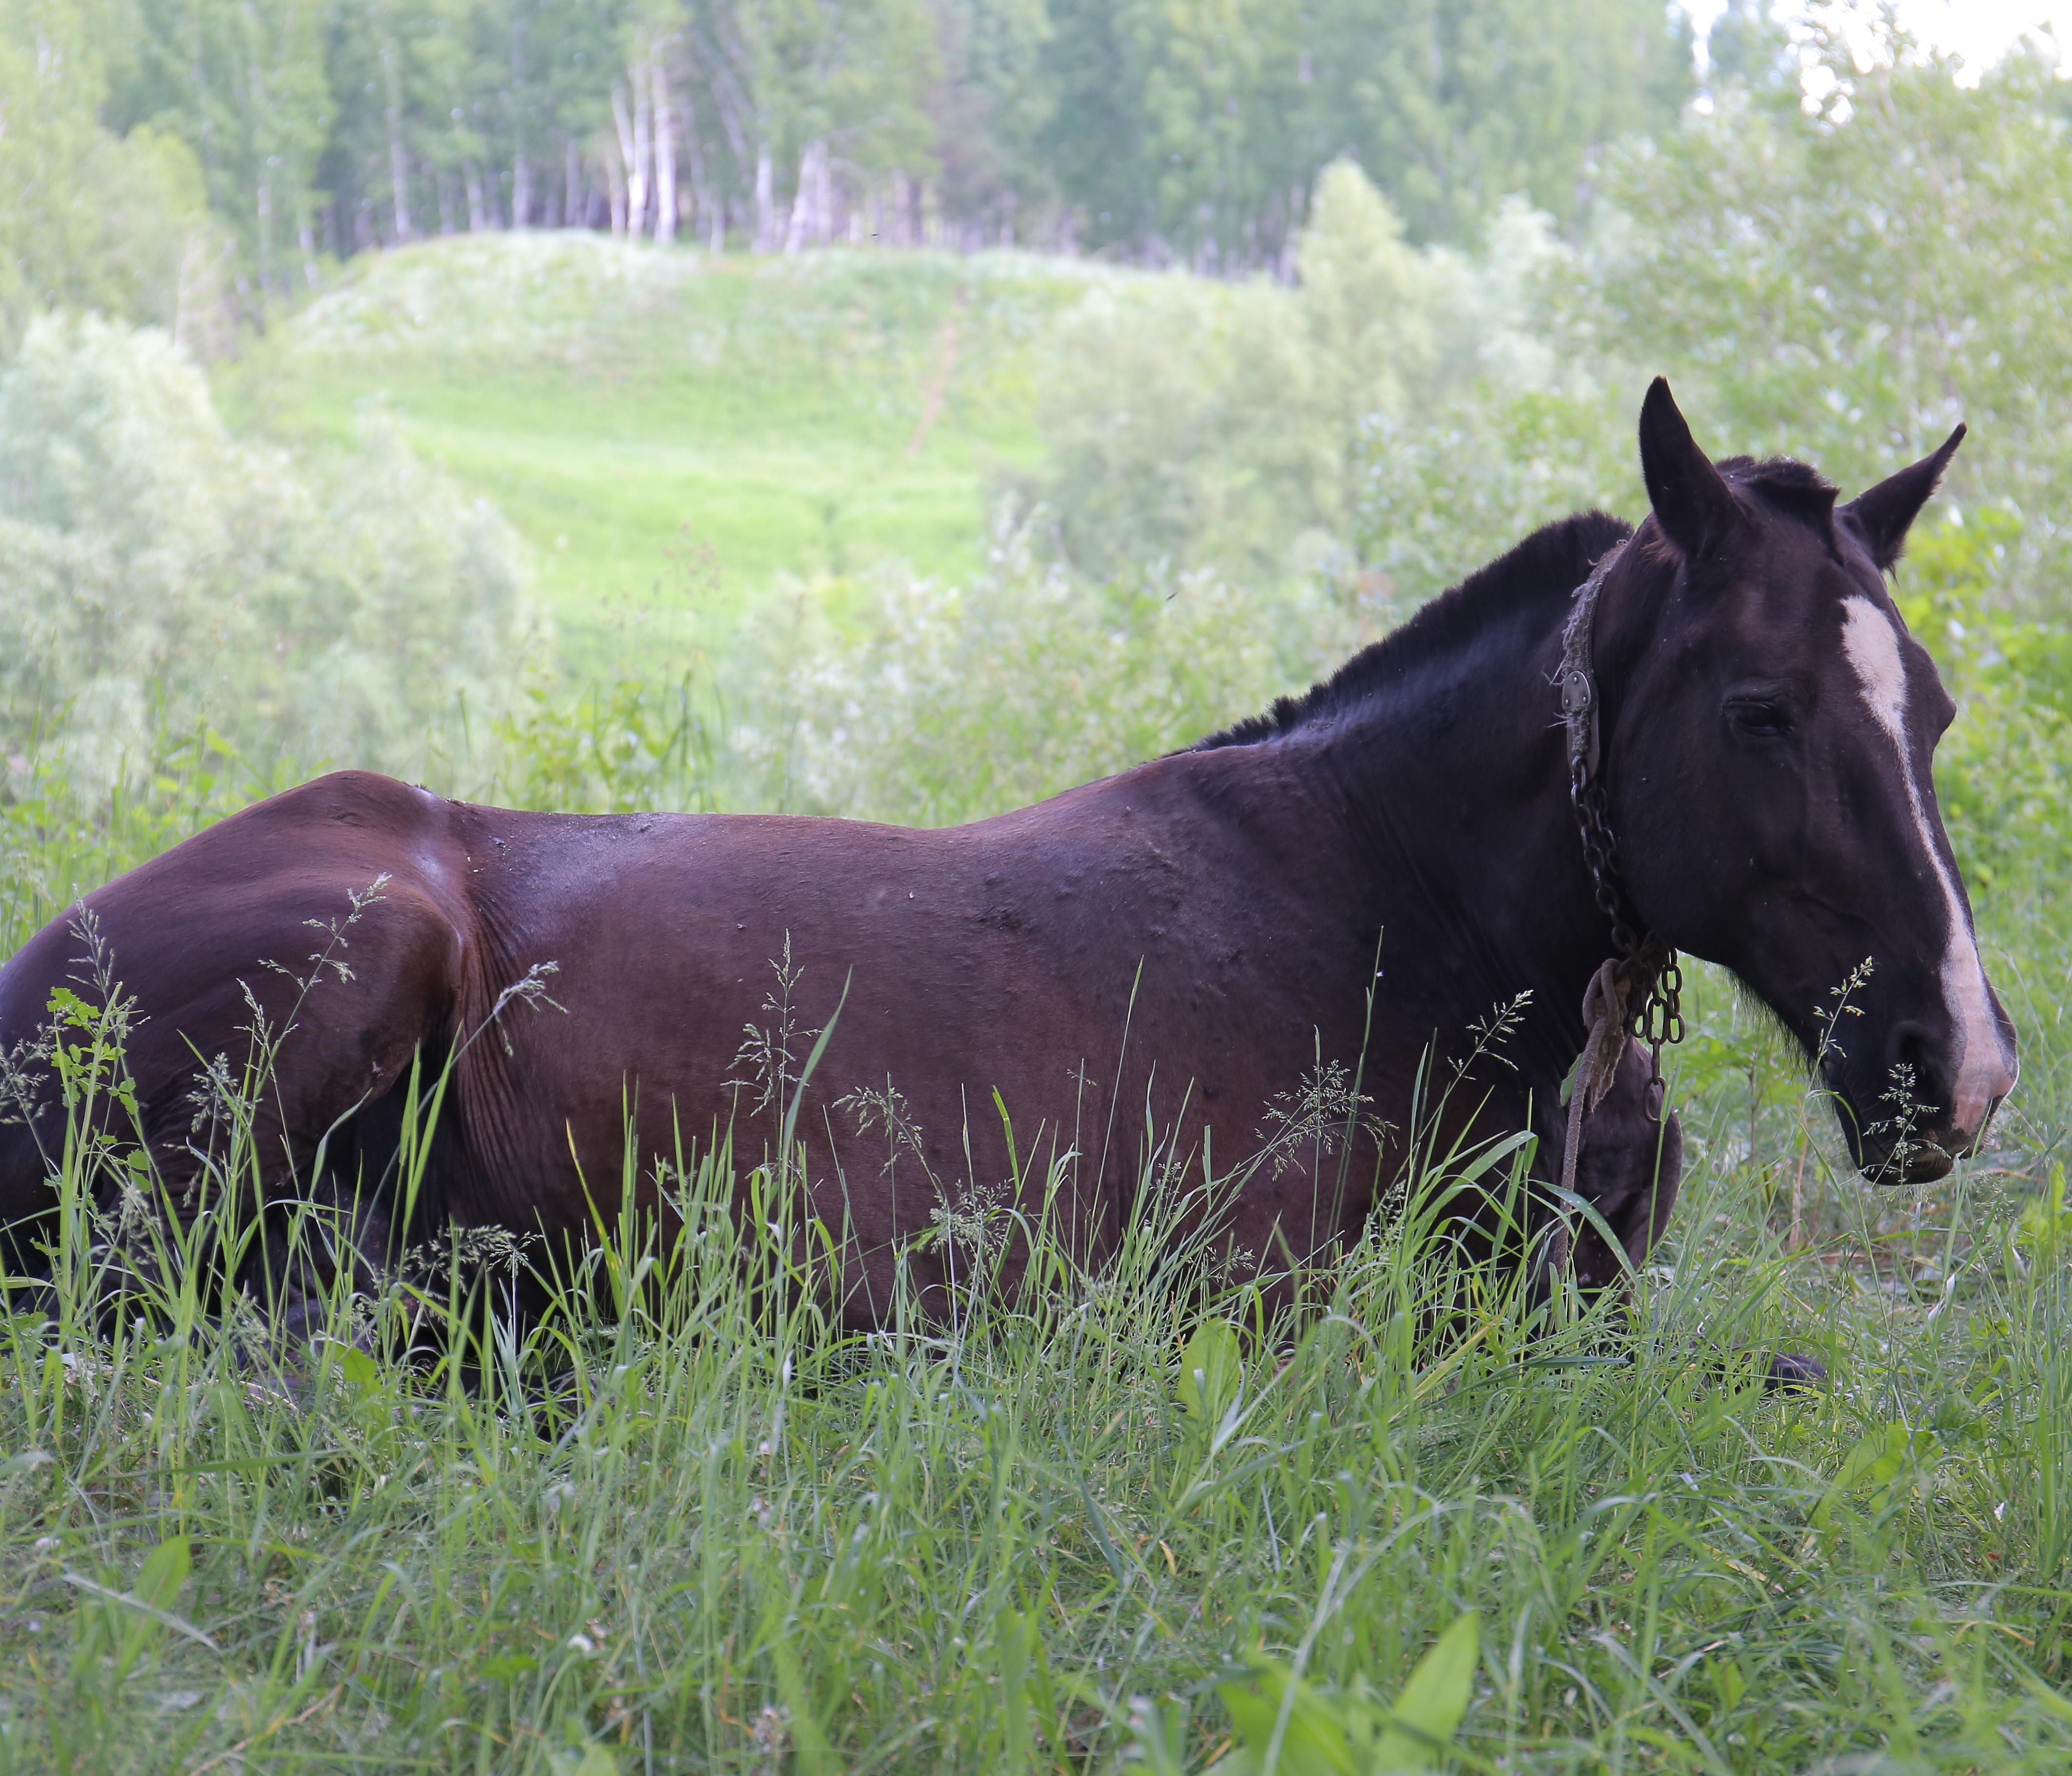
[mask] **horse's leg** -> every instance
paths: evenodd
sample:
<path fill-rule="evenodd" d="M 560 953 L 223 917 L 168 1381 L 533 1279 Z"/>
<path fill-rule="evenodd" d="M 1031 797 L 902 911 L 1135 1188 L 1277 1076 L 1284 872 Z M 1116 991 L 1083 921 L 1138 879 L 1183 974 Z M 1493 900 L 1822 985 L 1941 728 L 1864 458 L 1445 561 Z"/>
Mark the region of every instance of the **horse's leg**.
<path fill-rule="evenodd" d="M 1684 1157 L 1680 1124 L 1673 1113 L 1659 1120 L 1653 1113 L 1652 1068 L 1646 1050 L 1633 1041 L 1622 1059 L 1611 1088 L 1585 1126 L 1577 1164 L 1577 1191 L 1610 1228 L 1618 1249 L 1615 1252 L 1597 1223 L 1586 1220 L 1576 1231 L 1572 1274 L 1578 1287 L 1593 1294 L 1623 1285 L 1630 1272 L 1641 1268 L 1667 1223 L 1678 1194 Z"/>
<path fill-rule="evenodd" d="M 122 1064 L 135 1108 L 104 1090 L 94 1120 L 112 1155 L 90 1178 L 101 1226 L 133 1231 L 108 1239 L 112 1280 L 120 1269 L 149 1281 L 157 1250 L 211 1211 L 222 1240 L 197 1256 L 208 1263 L 237 1257 L 240 1279 L 292 1337 L 307 1338 L 321 1327 L 334 1286 L 376 1287 L 410 1231 L 397 1223 L 393 1128 L 384 1142 L 376 1124 L 399 1121 L 414 1061 L 425 1059 L 420 1089 L 428 1092 L 464 1002 L 465 932 L 434 890 L 397 870 L 370 898 L 361 883 L 281 874 L 260 882 L 230 915 L 204 898 L 171 914 L 128 902 L 132 878 L 110 885 L 93 903 L 112 963 L 106 993 L 134 999 Z M 51 1154 L 63 1152 L 68 1116 L 48 1067 L 35 1083 L 35 1112 L 0 1131 L 0 1197 L 25 1224 L 14 1240 L 18 1253 L 47 1233 L 57 1200 Z M 10 967 L 11 998 L 34 1006 L 77 972 L 72 939 L 48 932 Z M 154 1189 L 118 1162 L 141 1139 Z M 342 937 L 323 927 L 351 907 L 356 890 L 362 901 Z"/>

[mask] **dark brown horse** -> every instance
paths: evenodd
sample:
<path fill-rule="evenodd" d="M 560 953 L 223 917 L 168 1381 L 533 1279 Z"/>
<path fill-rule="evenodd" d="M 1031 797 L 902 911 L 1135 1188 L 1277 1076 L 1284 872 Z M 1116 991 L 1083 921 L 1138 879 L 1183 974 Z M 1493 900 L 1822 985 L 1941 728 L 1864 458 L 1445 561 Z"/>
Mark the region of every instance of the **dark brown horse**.
<path fill-rule="evenodd" d="M 1849 503 L 1796 462 L 1708 462 L 1659 381 L 1642 409 L 1639 446 L 1653 513 L 1638 531 L 1594 513 L 1544 528 L 1308 693 L 1194 748 L 973 825 L 926 832 L 822 818 L 544 815 L 466 804 L 358 772 L 330 776 L 246 810 L 98 890 L 84 904 L 142 1017 L 129 1051 L 142 1132 L 175 1198 L 193 1181 L 196 1078 L 211 1057 L 246 1052 L 251 995 L 285 1034 L 262 1111 L 262 1153 L 276 1193 L 361 1191 L 381 1251 L 414 1233 L 387 1223 L 400 1107 L 414 1055 L 454 1065 L 417 1219 L 580 1235 L 618 1194 L 630 1105 L 643 1193 L 655 1157 L 728 1130 L 757 1157 L 792 1110 L 817 1212 L 847 1237 L 851 1316 L 867 1322 L 890 1297 L 895 1255 L 949 1198 L 1068 1177 L 1062 1212 L 1089 1254 L 1112 1237 L 1154 1141 L 1170 1163 L 1223 1172 L 1320 1114 L 1346 1119 L 1354 1075 L 1371 1103 L 1349 1154 L 1314 1140 L 1249 1173 L 1230 1235 L 1264 1261 L 1316 1256 L 1359 1226 L 1401 1158 L 1420 1060 L 1434 1050 L 1466 1068 L 1454 1097 L 1490 1131 L 1536 1130 L 1541 1179 L 1556 1176 L 1564 1126 L 1559 1088 L 1586 1038 L 1581 1001 L 1621 927 L 1725 965 L 1777 1014 L 1823 1070 L 1855 1155 L 1873 1178 L 1930 1178 L 1973 1146 L 2014 1077 L 2012 1032 L 1981 970 L 1967 904 L 1935 806 L 1930 758 L 1953 706 L 1883 584 L 1957 440 Z M 46 927 L 0 973 L 0 1049 L 16 1046 L 22 1115 L 0 1131 L 0 1218 L 27 1231 L 51 1213 L 56 1088 L 33 1054 L 53 989 L 77 974 L 79 914 Z M 1672 1195 L 1635 1050 L 1585 1140 L 1577 1182 L 1633 1256 L 1646 1250 Z M 1601 887 L 1585 864 L 1554 686 L 1577 590 L 1617 549 L 1594 592 L 1595 776 L 1622 871 Z M 1471 1034 L 1507 1005 L 1518 1012 L 1500 1058 Z M 1576 1256 L 1586 1282 L 1611 1280 L 1614 1256 L 1586 1236 Z M 338 948 L 312 931 L 378 882 Z M 1857 1018 L 1823 1046 L 1823 1022 L 1852 976 Z M 311 986 L 267 969 L 331 948 Z M 554 1005 L 510 1001 L 547 964 Z M 834 1026 L 803 1096 L 791 1082 L 828 1021 Z"/>

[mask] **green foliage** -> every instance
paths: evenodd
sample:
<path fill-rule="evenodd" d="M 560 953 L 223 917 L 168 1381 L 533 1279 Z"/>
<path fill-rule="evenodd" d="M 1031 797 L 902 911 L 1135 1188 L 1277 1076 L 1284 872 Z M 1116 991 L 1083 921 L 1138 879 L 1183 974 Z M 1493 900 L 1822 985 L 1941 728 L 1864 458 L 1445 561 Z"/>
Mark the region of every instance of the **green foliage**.
<path fill-rule="evenodd" d="M 1182 1349 L 1176 1391 L 1182 1406 L 1202 1429 L 1214 1432 L 1242 1404 L 1244 1375 L 1241 1350 L 1237 1335 L 1227 1322 L 1211 1320 L 1196 1330 Z"/>
<path fill-rule="evenodd" d="M 1344 0 L 1302 9 L 1278 0 L 14 0 L 74 63 L 96 72 L 54 109 L 52 141 L 146 125 L 186 142 L 240 249 L 237 284 L 246 319 L 261 323 L 339 257 L 460 229 L 607 225 L 619 235 L 794 250 L 837 240 L 1072 242 L 1216 269 L 1285 268 L 1320 168 L 1345 155 L 1364 164 L 1423 240 L 1473 240 L 1504 199 L 1519 194 L 1568 224 L 1585 211 L 1593 161 L 1616 136 L 1667 131 L 1691 85 L 1688 33 L 1650 0 L 1460 0 L 1408 6 Z M 101 34 L 123 40 L 105 107 L 95 58 Z"/>
<path fill-rule="evenodd" d="M 1235 1776 L 1262 1776 L 1272 1770 L 1290 1776 L 1386 1776 L 1386 1773 L 1432 1769 L 1441 1758 L 1470 1706 L 1479 1643 L 1479 1624 L 1471 1612 L 1456 1620 L 1419 1662 L 1392 1706 L 1383 1708 L 1363 1677 L 1342 1692 L 1321 1691 L 1275 1661 L 1261 1661 L 1250 1684 L 1225 1684 L 1219 1689 L 1242 1748 L 1221 1766 Z"/>
<path fill-rule="evenodd" d="M 1295 253 L 1297 283 L 1223 285 L 1167 277 L 1098 287 L 1052 329 L 1043 358 L 1042 421 L 1050 456 L 1035 488 L 1056 514 L 1067 555 L 1096 574 L 1159 557 L 1268 578 L 1340 564 L 1359 526 L 1385 524 L 1394 506 L 1374 510 L 1375 457 L 1393 495 L 1404 479 L 1387 441 L 1398 431 L 1441 440 L 1431 410 L 1455 402 L 1470 413 L 1484 378 L 1538 389 L 1550 376 L 1552 360 L 1526 310 L 1543 261 L 1563 257 L 1541 219 L 1515 205 L 1498 210 L 1476 258 L 1407 244 L 1397 215 L 1358 166 L 1342 160 L 1326 169 Z"/>
<path fill-rule="evenodd" d="M 1961 419 L 1973 428 L 1950 483 L 1960 498 L 2008 504 L 2030 518 L 2062 508 L 2072 484 L 2072 349 L 2057 296 L 2072 273 L 2072 182 L 2054 80 L 2041 62 L 2019 55 L 1967 89 L 1940 63 L 1920 64 L 1888 36 L 1894 64 L 1860 70 L 1841 42 L 1824 46 L 1835 95 L 1819 116 L 1731 91 L 1677 133 L 1611 158 L 1605 192 L 1619 215 L 1579 305 L 1596 349 L 1617 360 L 1672 376 L 1702 437 L 1724 437 L 1751 454 L 1782 450 L 1813 462 L 1852 491 L 1930 449 Z M 2025 534 L 2025 568 L 2057 574 L 2062 548 L 2051 526 Z"/>
<path fill-rule="evenodd" d="M 1212 575 L 1145 572 L 1100 581 L 1041 560 L 1040 512 L 1018 519 L 1011 508 L 1002 515 L 987 571 L 968 588 L 945 586 L 890 568 L 816 601 L 773 600 L 737 664 L 741 682 L 757 688 L 731 720 L 731 744 L 772 799 L 799 808 L 944 824 L 1017 806 L 1186 743 L 1258 709 L 1275 688 L 1302 680 L 1346 651 L 1361 632 L 1356 618 L 1327 592 L 1300 583 L 1245 592 Z"/>
<path fill-rule="evenodd" d="M 1280 0 L 1198 0 L 1182 6 L 1145 0 L 1054 0 L 1050 49 L 1060 98 L 1047 135 L 1061 189 L 1083 209 L 1087 237 L 1096 245 L 1158 242 L 1194 263 L 1225 269 L 1272 263 L 1304 221 L 1304 194 L 1321 166 L 1350 155 L 1375 180 L 1421 240 L 1473 241 L 1505 197 L 1519 194 L 1566 221 L 1581 214 L 1591 157 L 1619 137 L 1668 130 L 1691 84 L 1688 42 L 1682 27 L 1646 0 L 1485 0 L 1381 6 L 1356 0 L 1302 7 Z"/>
<path fill-rule="evenodd" d="M 306 467 L 282 451 L 236 441 L 221 425 L 199 372 L 166 338 L 99 320 L 34 322 L 14 363 L 0 372 L 0 604 L 12 643 L 0 663 L 0 720 L 10 746 L 37 748 L 91 797 L 137 771 L 162 727 L 185 731 L 207 722 L 264 755 L 422 758 L 470 693 L 491 709 L 524 635 L 523 569 L 500 518 L 463 500 L 378 424 L 336 462 Z"/>
<path fill-rule="evenodd" d="M 1363 479 L 1351 532 L 1359 561 L 1387 586 L 1396 608 L 1410 608 L 1453 585 L 1544 523 L 1593 507 L 1631 516 L 1645 508 L 1630 432 L 1634 402 L 1629 388 L 1577 380 L 1568 387 L 1533 388 L 1486 384 L 1414 417 L 1375 413 L 1361 440 L 1356 461 Z"/>
<path fill-rule="evenodd" d="M 106 38 L 115 22 L 105 6 L 59 0 L 10 0 L 0 8 L 0 346 L 11 350 L 31 315 L 50 305 L 88 306 L 166 327 L 199 347 L 214 343 L 218 330 L 220 231 L 208 218 L 199 165 L 179 139 L 145 129 L 118 138 L 101 126 L 98 117 L 107 92 Z"/>
<path fill-rule="evenodd" d="M 2072 872 L 2072 635 L 2060 598 L 2020 596 L 2025 528 L 2008 508 L 1988 506 L 1952 511 L 1947 520 L 1917 535 L 1899 573 L 1900 605 L 1910 627 L 1931 651 L 1961 708 L 1959 718 L 1938 750 L 1937 799 L 1965 877 L 1977 889 L 2056 890 Z"/>
<path fill-rule="evenodd" d="M 317 166 L 332 122 L 333 101 L 323 64 L 326 7 L 314 0 L 136 0 L 135 23 L 142 27 L 142 55 L 126 108 L 188 143 L 203 167 L 212 209 L 236 230 L 248 265 L 265 292 L 283 295 L 294 279 L 310 285 L 317 277 L 314 235 Z"/>
<path fill-rule="evenodd" d="M 634 679 L 594 689 L 571 701 L 561 687 L 550 682 L 529 684 L 521 709 L 498 719 L 491 755 L 494 774 L 483 794 L 509 805 L 580 812 L 623 812 L 648 810 L 704 811 L 710 808 L 714 780 L 714 747 L 708 722 L 694 699 L 688 675 L 666 690 Z"/>

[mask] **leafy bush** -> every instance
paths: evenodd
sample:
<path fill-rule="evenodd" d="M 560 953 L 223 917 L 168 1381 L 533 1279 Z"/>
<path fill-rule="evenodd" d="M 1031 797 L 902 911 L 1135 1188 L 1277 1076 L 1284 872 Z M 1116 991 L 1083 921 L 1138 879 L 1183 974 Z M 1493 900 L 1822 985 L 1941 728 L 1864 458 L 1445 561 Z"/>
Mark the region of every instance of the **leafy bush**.
<path fill-rule="evenodd" d="M 164 335 L 91 319 L 43 318 L 31 323 L 18 358 L 0 374 L 0 616 L 11 644 L 0 660 L 0 730 L 18 752 L 34 735 L 65 758 L 67 774 L 97 794 L 146 753 L 154 731 L 210 722 L 256 752 L 397 763 L 422 758 L 461 718 L 466 697 L 491 708 L 526 633 L 523 559 L 508 526 L 483 503 L 467 501 L 377 421 L 343 458 L 314 466 L 228 434 L 193 364 Z"/>
<path fill-rule="evenodd" d="M 1622 218 L 1599 239 L 1570 307 L 1573 347 L 1596 359 L 1671 374 L 1700 433 L 1721 450 L 1783 451 L 1815 462 L 1851 491 L 1931 449 L 1961 419 L 1974 434 L 1952 467 L 1952 488 L 1969 500 L 2009 504 L 2029 520 L 2006 565 L 2038 587 L 2062 574 L 2066 544 L 2053 521 L 2072 493 L 2072 334 L 2064 325 L 2062 294 L 2072 276 L 2072 161 L 2066 154 L 2062 87 L 2041 59 L 2018 54 L 1967 90 L 1945 64 L 1922 59 L 1885 26 L 1883 65 L 1863 68 L 1840 38 L 1819 43 L 1833 92 L 1819 115 L 1729 92 L 1711 117 L 1692 116 L 1672 138 L 1622 150 L 1608 162 L 1605 191 Z"/>
<path fill-rule="evenodd" d="M 756 687 L 732 730 L 734 746 L 762 770 L 770 796 L 811 809 L 943 824 L 1024 804 L 1187 742 L 1309 681 L 1363 635 L 1358 609 L 1310 585 L 1248 591 L 1211 574 L 1157 568 L 1100 580 L 1040 557 L 1044 518 L 1008 508 L 997 524 L 986 572 L 967 590 L 887 569 L 832 598 L 778 602 L 733 682 Z"/>
<path fill-rule="evenodd" d="M 207 211 L 202 166 L 178 138 L 144 125 L 119 137 L 101 126 L 98 113 L 106 97 L 105 56 L 112 47 L 96 27 L 121 31 L 132 20 L 95 19 L 72 0 L 6 0 L 0 5 L 0 340 L 11 347 L 33 314 L 50 305 L 87 307 L 166 327 L 197 349 L 221 344 L 231 318 L 224 300 L 230 237 Z"/>
<path fill-rule="evenodd" d="M 1593 507 L 1632 515 L 1644 509 L 1630 419 L 1637 404 L 1623 386 L 1579 382 L 1573 388 L 1499 391 L 1482 384 L 1429 411 L 1408 417 L 1379 412 L 1368 421 L 1359 446 L 1360 495 L 1351 536 L 1360 561 L 1385 591 L 1392 608 L 1407 611 L 1500 554 L 1533 529 L 1558 517 Z"/>
<path fill-rule="evenodd" d="M 1078 566 L 1100 576 L 1156 559 L 1264 579 L 1331 563 L 1355 529 L 1366 478 L 1363 442 L 1376 421 L 1416 426 L 1436 405 L 1486 379 L 1503 393 L 1544 385 L 1555 360 L 1526 320 L 1538 267 L 1560 253 L 1544 219 L 1515 203 L 1500 210 L 1477 257 L 1408 244 L 1397 215 L 1356 166 L 1342 161 L 1325 171 L 1296 254 L 1297 284 L 1220 285 L 1174 278 L 1144 278 L 1097 287 L 1053 328 L 1042 378 L 1048 468 L 1030 484 L 1056 513 L 1063 547 Z"/>
<path fill-rule="evenodd" d="M 2010 559 L 2021 553 L 2023 526 L 2006 508 L 1984 508 L 1966 513 L 1960 508 L 1915 538 L 1901 570 L 1899 602 L 1910 625 L 1934 654 L 1961 711 L 1938 753 L 1937 795 L 1959 865 L 1975 892 L 2045 886 L 2054 890 L 2072 873 L 2072 628 L 2036 613 L 2041 600 L 2010 601 L 2004 590 Z"/>

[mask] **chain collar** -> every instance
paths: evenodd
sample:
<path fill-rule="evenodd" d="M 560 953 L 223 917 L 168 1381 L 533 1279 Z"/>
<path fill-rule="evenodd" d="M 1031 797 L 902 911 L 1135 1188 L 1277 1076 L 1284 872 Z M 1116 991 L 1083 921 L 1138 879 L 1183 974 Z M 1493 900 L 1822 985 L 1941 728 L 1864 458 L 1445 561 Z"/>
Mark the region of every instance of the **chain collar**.
<path fill-rule="evenodd" d="M 1685 1032 L 1680 1007 L 1681 976 L 1679 953 L 1651 930 L 1637 935 L 1618 866 L 1617 841 L 1610 828 L 1600 767 L 1601 698 L 1593 670 L 1593 635 L 1597 606 L 1605 578 L 1626 546 L 1622 542 L 1607 552 L 1572 595 L 1572 608 L 1564 631 L 1562 660 L 1556 676 L 1559 708 L 1566 730 L 1570 797 L 1598 906 L 1610 924 L 1618 972 L 1625 985 L 1623 1026 L 1657 1051 L 1663 1043 L 1681 1042 Z"/>

